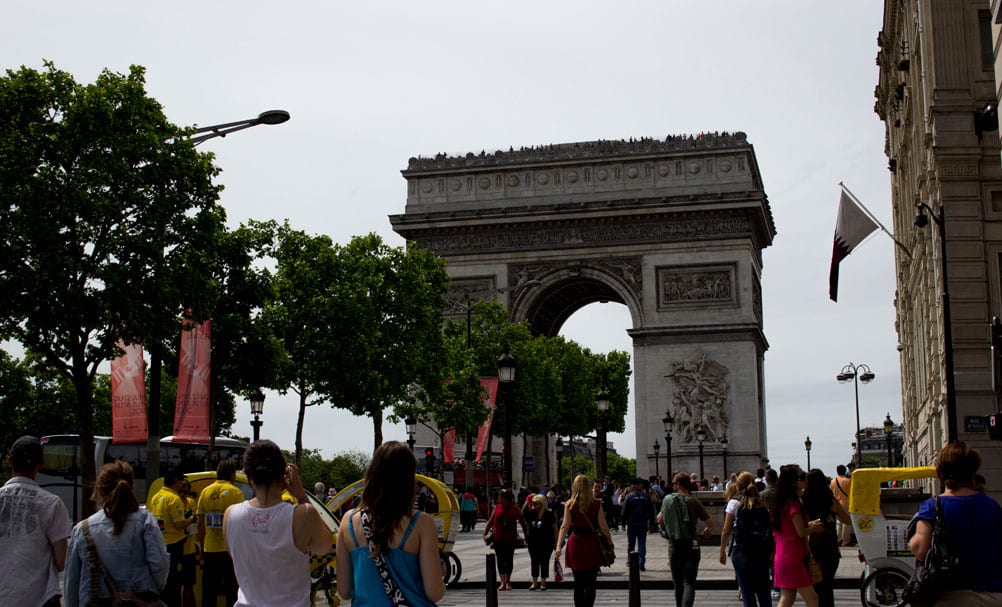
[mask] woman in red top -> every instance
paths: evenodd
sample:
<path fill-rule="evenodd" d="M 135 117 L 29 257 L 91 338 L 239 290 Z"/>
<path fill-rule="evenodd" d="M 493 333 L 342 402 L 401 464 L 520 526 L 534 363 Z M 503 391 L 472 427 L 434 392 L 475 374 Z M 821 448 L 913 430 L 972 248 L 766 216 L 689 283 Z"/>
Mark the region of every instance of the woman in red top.
<path fill-rule="evenodd" d="M 567 548 L 565 563 L 573 572 L 574 580 L 574 607 L 594 607 L 597 587 L 597 575 L 601 565 L 601 557 L 596 530 L 603 534 L 611 544 L 612 540 L 601 502 L 595 499 L 589 480 L 585 475 L 578 475 L 574 480 L 572 486 L 572 497 L 566 502 L 563 520 L 558 536 L 555 558 L 559 559 L 566 540 Z"/>
<path fill-rule="evenodd" d="M 527 532 L 526 523 L 520 509 L 514 505 L 514 499 L 511 491 L 506 489 L 501 492 L 499 502 L 485 525 L 484 539 L 487 538 L 488 531 L 493 530 L 493 548 L 496 554 L 498 574 L 500 578 L 499 591 L 512 590 L 510 580 L 513 569 L 514 553 L 518 536 L 516 525 L 521 524 L 524 536 Z"/>
<path fill-rule="evenodd" d="M 774 584 L 781 592 L 779 607 L 789 607 L 793 605 L 798 592 L 808 607 L 818 607 L 819 599 L 804 561 L 807 547 L 806 541 L 810 534 L 823 529 L 821 521 L 817 520 L 806 522 L 805 512 L 800 497 L 807 485 L 807 474 L 796 464 L 781 467 L 772 509 L 773 533 L 775 541 L 774 568 Z"/>

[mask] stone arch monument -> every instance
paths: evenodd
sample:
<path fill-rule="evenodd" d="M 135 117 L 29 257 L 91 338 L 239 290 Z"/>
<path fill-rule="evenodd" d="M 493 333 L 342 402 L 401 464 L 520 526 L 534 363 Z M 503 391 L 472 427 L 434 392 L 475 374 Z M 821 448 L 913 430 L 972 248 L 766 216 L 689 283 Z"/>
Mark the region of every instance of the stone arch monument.
<path fill-rule="evenodd" d="M 671 469 L 699 472 L 700 435 L 706 476 L 759 467 L 767 460 L 763 360 L 768 345 L 762 329 L 761 251 L 772 243 L 775 227 L 753 149 L 742 132 L 652 139 L 571 143 L 486 153 L 411 159 L 402 173 L 408 184 L 405 213 L 389 218 L 396 233 L 446 258 L 453 291 L 446 313 L 463 314 L 468 293 L 500 297 L 514 321 L 526 320 L 535 333 L 551 336 L 580 308 L 593 302 L 618 302 L 628 307 L 632 321 L 637 472 L 646 477 L 659 468 L 663 477 L 667 464 L 663 418 L 671 412 Z M 655 464 L 654 441 L 661 443 L 660 460 Z M 522 477 L 525 484 L 546 477 Z"/>

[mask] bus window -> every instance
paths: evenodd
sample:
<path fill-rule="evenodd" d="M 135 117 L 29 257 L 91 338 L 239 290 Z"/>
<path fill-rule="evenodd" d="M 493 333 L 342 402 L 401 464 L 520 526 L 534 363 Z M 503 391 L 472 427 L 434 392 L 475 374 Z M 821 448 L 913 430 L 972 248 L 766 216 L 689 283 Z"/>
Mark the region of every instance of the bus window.
<path fill-rule="evenodd" d="M 51 440 L 46 442 L 44 446 L 44 462 L 40 473 L 48 476 L 72 479 L 78 471 L 78 464 L 77 455 L 79 451 L 79 438 L 73 437 L 66 440 Z"/>
<path fill-rule="evenodd" d="M 119 444 L 111 443 L 107 445 L 103 460 L 105 464 L 119 460 L 127 462 L 132 467 L 135 479 L 146 479 L 146 469 L 145 464 L 147 457 L 147 445 L 143 443 Z"/>

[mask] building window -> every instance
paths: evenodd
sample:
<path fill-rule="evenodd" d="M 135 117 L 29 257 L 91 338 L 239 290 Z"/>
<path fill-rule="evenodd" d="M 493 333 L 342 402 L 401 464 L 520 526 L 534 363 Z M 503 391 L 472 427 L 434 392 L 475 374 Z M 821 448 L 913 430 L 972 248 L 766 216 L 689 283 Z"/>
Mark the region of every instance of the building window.
<path fill-rule="evenodd" d="M 982 69 L 986 71 L 992 71 L 994 68 L 994 50 L 992 36 L 992 17 L 990 11 L 978 10 L 979 24 L 980 44 Z"/>

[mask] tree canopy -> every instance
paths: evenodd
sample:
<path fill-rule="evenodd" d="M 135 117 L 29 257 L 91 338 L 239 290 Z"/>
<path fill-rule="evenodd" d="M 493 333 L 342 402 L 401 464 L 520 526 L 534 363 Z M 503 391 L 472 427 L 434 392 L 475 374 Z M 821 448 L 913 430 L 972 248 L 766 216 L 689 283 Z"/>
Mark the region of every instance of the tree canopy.
<path fill-rule="evenodd" d="M 198 153 L 177 126 L 168 121 L 159 103 L 145 93 L 144 69 L 134 65 L 126 75 L 104 70 L 93 84 L 81 84 L 49 62 L 42 71 L 23 67 L 0 78 L 0 301 L 0 338 L 15 339 L 74 384 L 85 487 L 94 480 L 92 393 L 97 366 L 115 355 L 119 339 L 128 344 L 163 338 L 180 330 L 180 315 L 186 307 L 197 311 L 207 278 L 205 256 L 210 255 L 224 215 L 216 203 L 219 189 L 212 181 L 217 172 L 210 154 Z"/>

